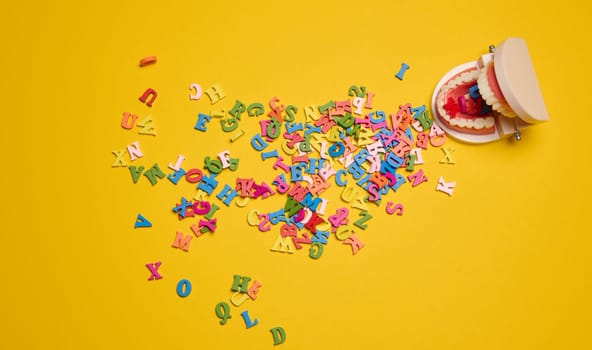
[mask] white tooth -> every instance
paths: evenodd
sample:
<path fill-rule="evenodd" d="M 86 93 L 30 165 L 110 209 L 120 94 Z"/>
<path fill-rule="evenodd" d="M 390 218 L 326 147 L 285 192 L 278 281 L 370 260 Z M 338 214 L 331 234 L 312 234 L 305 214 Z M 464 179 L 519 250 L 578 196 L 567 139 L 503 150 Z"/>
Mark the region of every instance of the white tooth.
<path fill-rule="evenodd" d="M 474 128 L 478 130 L 483 128 L 485 123 L 486 122 L 482 119 L 484 118 L 477 118 L 474 123 Z"/>
<path fill-rule="evenodd" d="M 456 126 L 458 125 L 457 120 L 459 119 L 455 118 L 453 118 L 449 120 L 449 122 L 452 126 Z"/>
<path fill-rule="evenodd" d="M 457 82 L 456 78 L 454 79 L 452 79 L 449 84 L 451 89 L 454 89 L 456 86 Z"/>
<path fill-rule="evenodd" d="M 443 108 L 439 108 L 438 110 L 440 115 L 441 116 L 446 120 L 450 119 L 449 118 L 446 112 Z"/>
<path fill-rule="evenodd" d="M 492 100 L 494 98 L 492 92 L 489 90 L 488 90 L 480 95 L 484 98 L 490 105 L 492 104 L 488 102 L 488 100 Z"/>
<path fill-rule="evenodd" d="M 486 128 L 490 128 L 493 127 L 494 123 L 494 118 L 492 117 L 489 117 L 485 118 L 485 124 L 484 124 Z"/>
<path fill-rule="evenodd" d="M 438 102 L 437 105 L 438 112 L 440 116 L 447 120 L 448 120 L 447 112 L 445 111 L 444 106 L 444 100 L 446 96 L 446 94 L 442 91 L 441 91 L 436 98 Z"/>
<path fill-rule="evenodd" d="M 469 119 L 467 119 L 466 122 L 466 128 L 473 128 L 474 124 L 473 120 Z"/>
<path fill-rule="evenodd" d="M 460 127 L 464 127 L 463 128 L 467 127 L 466 119 L 460 118 L 458 120 L 458 124 L 456 124 Z"/>
<path fill-rule="evenodd" d="M 487 96 L 491 94 L 492 95 L 493 93 L 490 88 L 488 83 L 487 76 L 487 71 L 484 67 L 481 71 L 477 80 L 479 87 L 480 92 L 482 96 L 487 95 Z"/>
<path fill-rule="evenodd" d="M 450 119 L 449 118 L 445 110 L 441 109 L 439 109 L 439 115 L 446 120 Z"/>
<path fill-rule="evenodd" d="M 472 75 L 469 73 L 467 73 L 463 79 L 464 84 L 465 83 L 469 82 L 473 80 Z"/>
<path fill-rule="evenodd" d="M 508 117 L 515 117 L 516 115 L 506 104 L 501 101 L 494 95 L 493 91 L 489 85 L 487 74 L 487 67 L 484 67 L 479 74 L 478 83 L 481 95 L 486 102 L 491 105 L 494 110 Z"/>

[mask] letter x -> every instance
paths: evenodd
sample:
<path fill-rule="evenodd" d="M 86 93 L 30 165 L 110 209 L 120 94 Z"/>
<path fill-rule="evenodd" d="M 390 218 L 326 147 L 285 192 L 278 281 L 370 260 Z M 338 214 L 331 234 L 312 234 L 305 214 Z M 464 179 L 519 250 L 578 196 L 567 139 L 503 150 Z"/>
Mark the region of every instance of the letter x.
<path fill-rule="evenodd" d="M 162 262 L 158 262 L 154 263 L 150 263 L 146 264 L 146 267 L 150 270 L 151 274 L 151 275 L 148 280 L 150 281 L 152 280 L 161 279 L 163 278 L 158 272 L 159 267 L 161 266 Z"/>
<path fill-rule="evenodd" d="M 126 149 L 121 149 L 123 150 L 112 151 L 116 158 L 113 164 L 112 163 L 112 167 L 123 167 L 127 166 L 127 165 L 123 159 L 124 154 L 125 156 Z"/>
<path fill-rule="evenodd" d="M 438 163 L 445 164 L 455 164 L 454 160 L 452 158 L 452 153 L 454 153 L 455 149 L 451 148 L 441 148 L 445 155 L 445 157 Z"/>

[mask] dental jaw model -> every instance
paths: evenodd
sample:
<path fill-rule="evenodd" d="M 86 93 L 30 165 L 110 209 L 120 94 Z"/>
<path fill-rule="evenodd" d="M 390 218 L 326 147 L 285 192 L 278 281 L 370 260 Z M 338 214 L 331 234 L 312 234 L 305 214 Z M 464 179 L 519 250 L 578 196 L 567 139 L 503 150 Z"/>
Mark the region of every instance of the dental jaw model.
<path fill-rule="evenodd" d="M 432 109 L 436 123 L 450 135 L 459 140 L 471 143 L 484 143 L 498 140 L 512 134 L 518 140 L 522 139 L 520 130 L 530 125 L 550 120 L 548 115 L 525 41 L 518 38 L 509 38 L 500 44 L 497 49 L 490 45 L 490 53 L 482 56 L 479 60 L 463 64 L 452 69 L 438 83 L 432 97 Z"/>

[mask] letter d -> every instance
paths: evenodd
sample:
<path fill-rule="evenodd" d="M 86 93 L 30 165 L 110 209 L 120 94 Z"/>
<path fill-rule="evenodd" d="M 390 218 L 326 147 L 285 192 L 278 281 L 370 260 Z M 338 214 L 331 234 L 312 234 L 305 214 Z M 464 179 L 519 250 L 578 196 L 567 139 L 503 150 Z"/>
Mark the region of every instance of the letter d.
<path fill-rule="evenodd" d="M 277 327 L 270 329 L 270 331 L 272 333 L 274 340 L 274 345 L 279 345 L 285 342 L 286 338 L 286 334 L 283 328 L 281 327 Z"/>

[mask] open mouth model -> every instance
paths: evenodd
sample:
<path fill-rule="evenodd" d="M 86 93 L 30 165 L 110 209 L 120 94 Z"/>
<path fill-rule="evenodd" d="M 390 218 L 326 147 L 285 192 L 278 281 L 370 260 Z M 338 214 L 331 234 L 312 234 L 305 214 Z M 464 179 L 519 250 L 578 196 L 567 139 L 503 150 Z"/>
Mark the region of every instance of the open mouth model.
<path fill-rule="evenodd" d="M 549 118 L 525 40 L 520 38 L 508 38 L 497 47 L 490 46 L 490 53 L 482 55 L 479 59 L 456 66 L 446 73 L 437 84 L 431 99 L 431 106 L 435 121 L 448 134 L 456 139 L 470 143 L 484 143 L 498 140 L 513 134 L 516 140 L 521 140 L 520 130 L 530 125 L 548 121 Z"/>
<path fill-rule="evenodd" d="M 450 78 L 442 87 L 436 98 L 437 104 L 437 111 L 441 121 L 450 129 L 463 133 L 478 135 L 487 135 L 496 133 L 495 117 L 498 112 L 507 117 L 515 117 L 516 115 L 508 105 L 502 94 L 496 79 L 493 63 L 483 68 L 472 67 L 464 70 Z"/>

